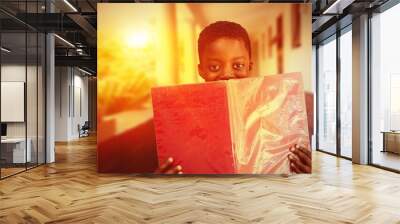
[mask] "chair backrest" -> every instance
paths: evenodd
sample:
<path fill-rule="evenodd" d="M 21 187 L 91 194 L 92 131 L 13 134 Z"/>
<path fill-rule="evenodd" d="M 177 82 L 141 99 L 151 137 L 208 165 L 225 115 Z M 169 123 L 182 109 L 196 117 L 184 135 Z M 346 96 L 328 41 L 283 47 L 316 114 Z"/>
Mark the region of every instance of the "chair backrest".
<path fill-rule="evenodd" d="M 85 121 L 84 126 L 83 124 L 82 128 L 87 128 L 88 130 L 89 126 L 90 128 L 89 121 Z"/>

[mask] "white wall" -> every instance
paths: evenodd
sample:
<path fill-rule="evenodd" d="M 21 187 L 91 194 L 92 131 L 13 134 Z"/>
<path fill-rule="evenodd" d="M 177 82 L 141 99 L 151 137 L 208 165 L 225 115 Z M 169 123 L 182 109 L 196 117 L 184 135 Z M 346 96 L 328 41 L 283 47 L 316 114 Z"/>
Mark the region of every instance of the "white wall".
<path fill-rule="evenodd" d="M 1 81 L 18 81 L 25 82 L 25 65 L 11 64 L 9 65 L 2 65 L 1 68 Z M 15 122 L 10 123 L 7 123 L 7 137 L 25 137 L 25 126 L 24 122 Z M 1 110 L 5 110 L 8 108 L 1 108 Z M 32 69 L 32 67 L 28 67 L 28 70 Z"/>
<path fill-rule="evenodd" d="M 12 64 L 6 65 L 1 65 L 1 81 L 5 82 L 10 81 L 26 82 L 25 78 L 26 74 L 26 69 L 25 65 Z M 25 137 L 25 122 L 7 122 L 7 137 Z M 27 99 L 28 103 L 34 101 L 28 97 L 34 97 L 36 100 L 36 89 L 28 88 Z M 28 74 L 36 74 L 36 67 L 32 66 L 28 66 L 27 69 Z M 35 120 L 36 123 L 36 113 L 34 118 L 29 116 L 34 114 L 28 112 L 28 122 Z M 33 79 L 32 81 L 28 76 L 29 80 L 29 84 L 36 85 L 36 82 L 32 83 Z M 36 108 L 36 104 L 34 105 L 28 105 Z M 7 110 L 7 108 L 1 108 L 1 110 Z M 28 125 L 29 128 L 33 125 Z"/>
<path fill-rule="evenodd" d="M 65 67 L 56 67 L 55 70 L 55 141 L 68 141 L 68 133 L 69 103 L 69 96 L 68 96 L 70 80 L 69 68 Z"/>
<path fill-rule="evenodd" d="M 75 75 L 75 81 L 74 83 L 75 87 L 80 88 L 81 92 L 81 111 L 82 109 L 81 115 L 77 113 L 80 111 L 76 111 L 75 116 L 77 118 L 77 122 L 78 122 L 83 125 L 84 121 L 88 121 L 88 77 L 84 77 L 80 75 Z M 77 92 L 74 93 L 77 94 Z M 76 116 L 79 115 L 81 116 Z"/>
<path fill-rule="evenodd" d="M 56 76 L 55 107 L 55 127 L 56 131 L 55 136 L 55 141 L 70 141 L 79 137 L 78 128 L 78 124 L 83 125 L 85 121 L 88 121 L 88 77 L 84 76 L 84 74 L 75 68 L 69 67 L 56 67 Z"/>

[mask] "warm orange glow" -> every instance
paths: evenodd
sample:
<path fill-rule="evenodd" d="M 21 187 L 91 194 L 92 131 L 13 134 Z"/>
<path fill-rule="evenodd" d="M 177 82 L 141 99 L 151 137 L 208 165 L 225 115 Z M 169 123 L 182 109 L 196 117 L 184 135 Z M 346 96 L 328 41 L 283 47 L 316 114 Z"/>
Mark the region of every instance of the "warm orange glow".
<path fill-rule="evenodd" d="M 150 35 L 148 31 L 142 30 L 144 31 L 137 31 L 130 33 L 126 36 L 126 42 L 128 47 L 135 48 L 145 48 L 149 44 L 151 40 Z"/>

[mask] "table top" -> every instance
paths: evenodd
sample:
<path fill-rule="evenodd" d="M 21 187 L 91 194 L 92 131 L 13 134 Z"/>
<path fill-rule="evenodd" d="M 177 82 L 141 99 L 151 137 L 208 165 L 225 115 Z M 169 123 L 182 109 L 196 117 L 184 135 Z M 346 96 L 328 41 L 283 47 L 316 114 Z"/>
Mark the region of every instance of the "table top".
<path fill-rule="evenodd" d="M 381 133 L 385 133 L 394 134 L 400 134 L 400 131 L 381 131 Z"/>
<path fill-rule="evenodd" d="M 25 140 L 25 138 L 4 138 L 6 139 L 1 139 L 1 143 L 17 143 L 24 142 Z M 30 139 L 28 138 L 27 140 L 29 141 Z"/>

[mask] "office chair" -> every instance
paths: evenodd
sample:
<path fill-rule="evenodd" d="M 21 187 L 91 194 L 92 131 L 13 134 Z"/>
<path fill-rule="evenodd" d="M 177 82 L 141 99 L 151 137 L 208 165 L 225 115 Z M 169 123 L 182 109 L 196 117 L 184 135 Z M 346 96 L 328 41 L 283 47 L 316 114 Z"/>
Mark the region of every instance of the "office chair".
<path fill-rule="evenodd" d="M 81 127 L 79 127 L 81 125 L 78 125 L 79 132 L 79 138 L 81 137 L 85 137 L 89 136 L 89 130 L 90 128 L 89 121 L 85 121 L 84 125 Z"/>

